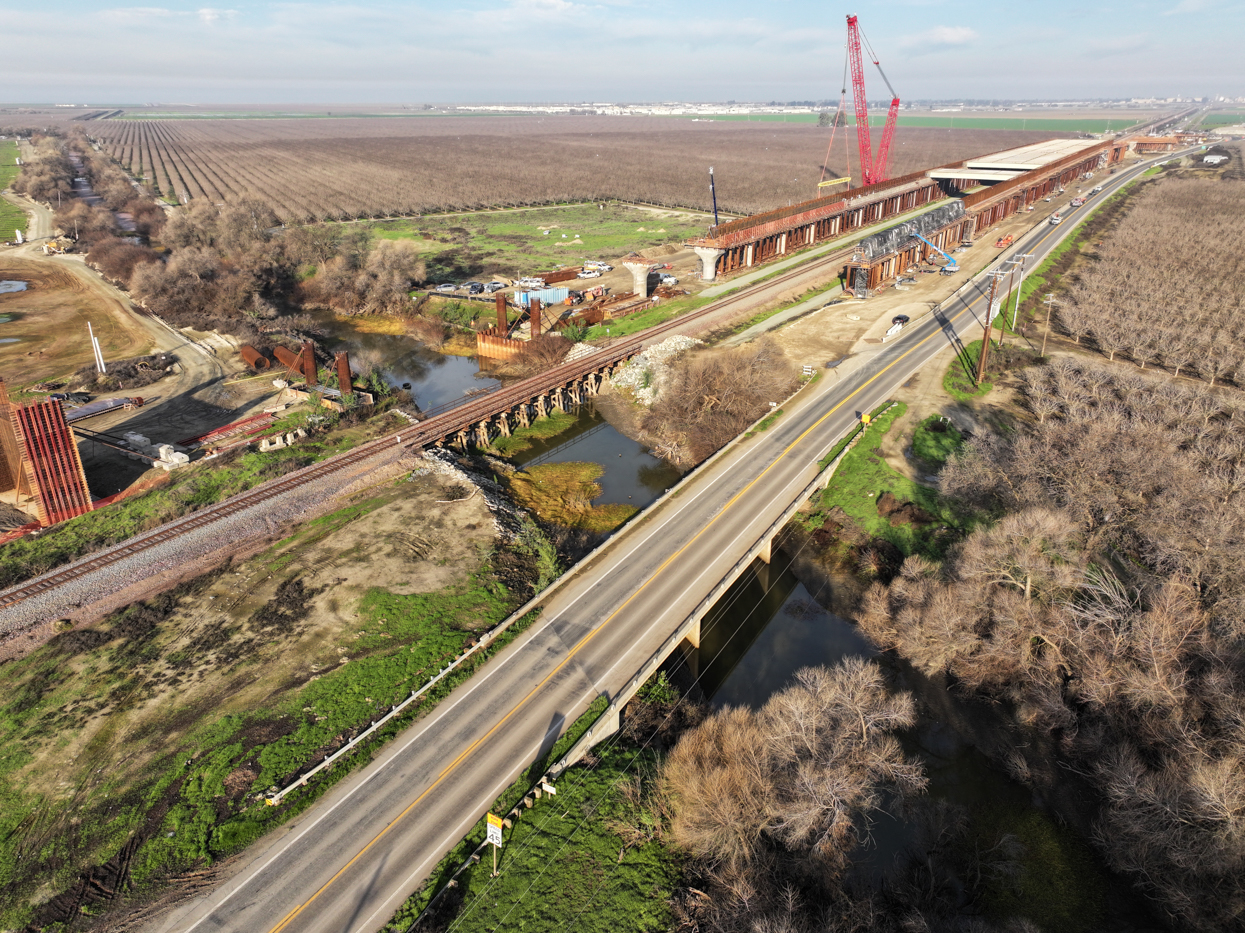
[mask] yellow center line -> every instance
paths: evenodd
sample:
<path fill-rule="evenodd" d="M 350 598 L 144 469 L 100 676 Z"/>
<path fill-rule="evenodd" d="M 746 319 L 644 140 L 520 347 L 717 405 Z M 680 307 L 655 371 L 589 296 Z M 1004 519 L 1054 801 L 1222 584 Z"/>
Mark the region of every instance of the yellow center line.
<path fill-rule="evenodd" d="M 622 612 L 674 561 L 684 553 L 731 508 L 812 432 L 889 371 L 930 341 L 943 334 L 944 330 L 940 328 L 918 342 L 870 378 L 801 433 L 771 464 L 727 502 L 686 544 L 668 558 L 613 612 L 580 640 L 567 654 L 563 660 L 483 736 L 477 739 L 444 768 L 435 781 L 389 823 L 346 864 L 318 889 L 308 900 L 292 909 L 269 933 L 280 933 L 448 777 L 469 755 L 486 742 L 538 692 L 571 661 L 591 639 Z M 981 297 L 974 300 L 961 299 L 965 306 L 947 321 L 951 322 L 966 314 Z M 1051 230 L 1033 246 L 1039 246 L 1056 231 Z"/>

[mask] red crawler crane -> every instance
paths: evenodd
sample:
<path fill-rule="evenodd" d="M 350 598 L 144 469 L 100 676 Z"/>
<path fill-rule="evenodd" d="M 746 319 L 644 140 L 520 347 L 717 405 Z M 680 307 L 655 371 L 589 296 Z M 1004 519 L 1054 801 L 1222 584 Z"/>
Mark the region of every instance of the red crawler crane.
<path fill-rule="evenodd" d="M 857 15 L 847 15 L 847 48 L 852 77 L 859 155 L 863 185 L 870 185 L 888 179 L 888 160 L 897 120 L 897 114 L 900 101 L 882 69 L 875 53 L 860 31 Z M 865 47 L 891 93 L 892 97 L 876 159 L 872 156 L 872 150 L 862 58 L 862 39 Z"/>

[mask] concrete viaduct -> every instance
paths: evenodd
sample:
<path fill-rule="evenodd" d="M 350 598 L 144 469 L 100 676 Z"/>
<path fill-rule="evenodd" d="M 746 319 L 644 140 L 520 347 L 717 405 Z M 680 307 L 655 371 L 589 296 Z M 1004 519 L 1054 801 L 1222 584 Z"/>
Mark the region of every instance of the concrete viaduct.
<path fill-rule="evenodd" d="M 687 240 L 702 261 L 702 279 L 713 280 L 720 274 L 733 273 L 823 242 L 845 237 L 852 232 L 940 201 L 961 200 L 970 222 L 959 225 L 952 236 L 943 238 L 953 245 L 982 232 L 1088 171 L 1119 162 L 1131 141 L 1107 139 L 1087 144 L 1082 140 L 1054 140 L 959 161 L 935 168 L 710 227 L 706 236 Z M 872 289 L 888 276 L 870 271 Z"/>

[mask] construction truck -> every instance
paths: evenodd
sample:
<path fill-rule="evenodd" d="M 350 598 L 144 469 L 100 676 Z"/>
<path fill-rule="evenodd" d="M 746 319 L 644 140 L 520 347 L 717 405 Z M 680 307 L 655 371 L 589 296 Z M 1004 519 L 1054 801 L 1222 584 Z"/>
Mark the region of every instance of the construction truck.
<path fill-rule="evenodd" d="M 73 239 L 62 236 L 47 241 L 43 244 L 42 248 L 45 255 L 62 255 L 68 252 L 71 247 L 75 244 Z"/>

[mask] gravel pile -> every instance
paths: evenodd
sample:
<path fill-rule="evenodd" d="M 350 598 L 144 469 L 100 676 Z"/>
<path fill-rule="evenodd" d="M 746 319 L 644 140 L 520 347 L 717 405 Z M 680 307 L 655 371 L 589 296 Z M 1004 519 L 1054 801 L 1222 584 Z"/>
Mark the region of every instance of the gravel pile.
<path fill-rule="evenodd" d="M 602 348 L 586 343 L 581 342 L 574 344 L 563 360 L 563 364 L 581 359 L 601 351 Z"/>
<path fill-rule="evenodd" d="M 689 350 L 702 344 L 700 340 L 676 334 L 646 349 L 626 363 L 612 378 L 611 382 L 616 387 L 630 389 L 637 402 L 650 406 L 659 395 L 661 387 L 668 375 L 669 363 Z"/>
<path fill-rule="evenodd" d="M 501 485 L 480 468 L 478 463 L 469 458 L 462 457 L 444 448 L 431 448 L 424 453 L 423 458 L 426 469 L 430 472 L 449 477 L 477 488 L 482 495 L 492 515 L 496 532 L 506 541 L 513 541 L 520 533 L 526 513 L 512 502 Z"/>
<path fill-rule="evenodd" d="M 360 472 L 370 473 L 410 454 L 395 444 L 360 462 L 292 489 L 276 497 L 202 527 L 190 530 L 173 540 L 156 544 L 145 550 L 0 610 L 0 637 L 8 637 L 42 623 L 72 615 L 76 609 L 96 603 L 138 583 L 189 565 L 212 554 L 235 552 L 242 542 L 275 534 L 286 523 L 320 513 L 357 480 Z M 77 562 L 82 564 L 111 550 L 105 549 Z"/>

